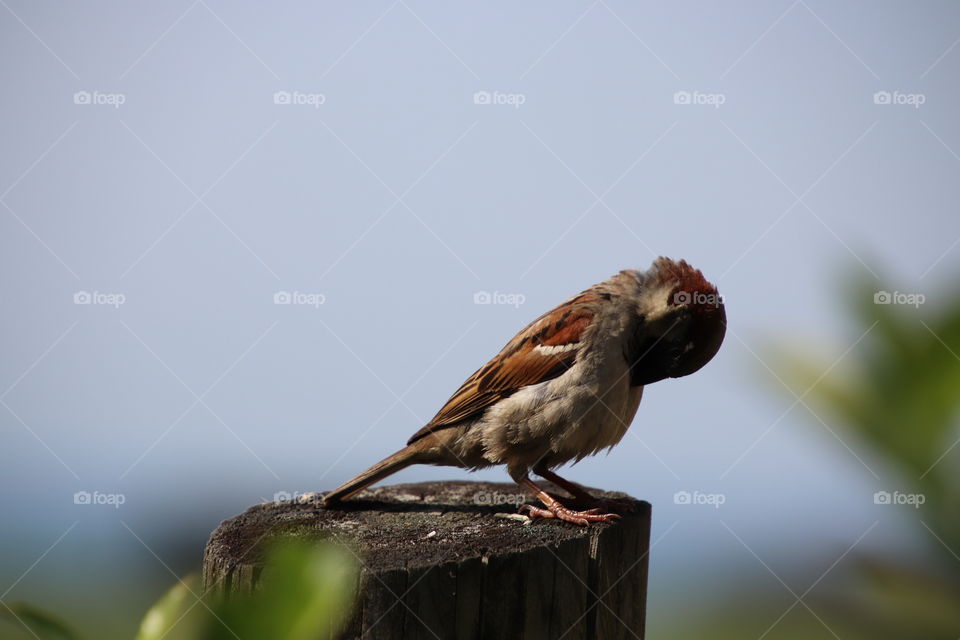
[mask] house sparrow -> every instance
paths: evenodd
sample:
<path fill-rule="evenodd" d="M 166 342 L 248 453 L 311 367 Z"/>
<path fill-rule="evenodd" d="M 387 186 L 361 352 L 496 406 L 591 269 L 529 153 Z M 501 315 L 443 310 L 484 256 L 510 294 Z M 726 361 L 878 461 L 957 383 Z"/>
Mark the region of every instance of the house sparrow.
<path fill-rule="evenodd" d="M 518 333 L 495 357 L 468 378 L 429 422 L 412 436 L 405 447 L 324 496 L 324 505 L 329 507 L 389 475 L 416 463 L 455 466 L 473 470 L 502 463 L 515 482 L 542 502 L 545 508 L 525 504 L 520 509 L 533 517 L 555 518 L 581 525 L 618 518 L 610 501 L 596 499 L 577 485 L 556 475 L 551 469 L 618 444 L 633 419 L 646 384 L 688 375 L 700 369 L 717 353 L 725 335 L 726 323 L 724 304 L 715 287 L 686 262 L 659 257 L 647 271 L 626 270 L 582 292 L 538 318 Z M 574 500 L 549 495 L 528 477 L 530 471 L 570 492 Z M 579 511 L 568 505 L 576 503 L 592 507 Z"/>

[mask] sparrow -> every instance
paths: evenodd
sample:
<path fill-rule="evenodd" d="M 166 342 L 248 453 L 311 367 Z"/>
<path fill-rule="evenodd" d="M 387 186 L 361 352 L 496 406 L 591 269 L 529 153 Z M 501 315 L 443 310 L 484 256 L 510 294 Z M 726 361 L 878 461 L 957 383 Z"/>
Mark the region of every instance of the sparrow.
<path fill-rule="evenodd" d="M 616 501 L 598 499 L 578 485 L 555 474 L 554 468 L 613 447 L 622 439 L 637 411 L 645 386 L 665 379 L 684 377 L 701 369 L 719 350 L 726 331 L 725 306 L 715 287 L 687 262 L 658 257 L 647 271 L 625 270 L 575 296 L 532 321 L 461 385 L 432 419 L 409 439 L 406 446 L 325 495 L 323 505 L 328 508 L 395 472 L 415 464 L 445 465 L 473 470 L 503 464 L 513 480 L 545 506 L 524 505 L 519 509 L 533 517 L 552 518 L 581 525 L 618 519 Z M 568 492 L 572 498 L 550 495 L 529 477 L 530 471 Z"/>

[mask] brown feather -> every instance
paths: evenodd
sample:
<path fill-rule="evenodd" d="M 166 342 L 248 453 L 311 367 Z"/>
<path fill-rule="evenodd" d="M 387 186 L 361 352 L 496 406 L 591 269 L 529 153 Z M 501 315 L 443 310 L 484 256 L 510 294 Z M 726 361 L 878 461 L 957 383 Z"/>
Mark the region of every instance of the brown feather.
<path fill-rule="evenodd" d="M 469 377 L 444 405 L 429 423 L 414 434 L 407 443 L 410 444 L 439 429 L 451 426 L 469 418 L 477 416 L 499 400 L 509 396 L 522 388 L 556 378 L 572 366 L 576 360 L 577 348 L 551 354 L 536 352 L 536 346 L 560 346 L 578 343 L 593 319 L 593 315 L 584 306 L 597 299 L 592 292 L 586 291 L 539 317 L 522 330 L 491 360 Z"/>

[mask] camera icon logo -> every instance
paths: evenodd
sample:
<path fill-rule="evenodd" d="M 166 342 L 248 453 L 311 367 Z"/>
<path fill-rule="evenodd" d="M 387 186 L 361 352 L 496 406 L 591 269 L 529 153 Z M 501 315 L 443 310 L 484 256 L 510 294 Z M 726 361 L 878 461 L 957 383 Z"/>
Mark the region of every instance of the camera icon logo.
<path fill-rule="evenodd" d="M 684 305 L 691 304 L 692 300 L 691 293 L 686 291 L 679 291 L 674 294 L 674 304 L 679 305 Z"/>
<path fill-rule="evenodd" d="M 673 94 L 673 100 L 675 104 L 686 105 L 691 104 L 692 98 L 690 92 L 686 91 L 678 91 Z"/>
<path fill-rule="evenodd" d="M 878 91 L 873 94 L 873 100 L 874 104 L 883 105 L 887 105 L 892 103 L 892 96 L 890 92 L 886 91 Z"/>
<path fill-rule="evenodd" d="M 487 291 L 478 291 L 473 294 L 473 298 L 474 304 L 491 304 L 492 300 L 491 294 Z"/>
<path fill-rule="evenodd" d="M 289 492 L 285 491 L 277 491 L 273 496 L 273 501 L 279 503 L 288 502 L 292 500 L 292 496 Z"/>
<path fill-rule="evenodd" d="M 87 505 L 92 503 L 92 497 L 89 491 L 79 491 L 73 494 L 73 500 L 74 504 L 83 505 Z"/>
<path fill-rule="evenodd" d="M 875 292 L 873 300 L 874 304 L 885 305 L 891 304 L 892 300 L 892 295 L 888 292 L 883 290 Z"/>
<path fill-rule="evenodd" d="M 82 105 L 91 104 L 92 98 L 90 92 L 86 91 L 80 91 L 73 94 L 73 101 L 75 104 Z"/>
<path fill-rule="evenodd" d="M 278 304 L 289 305 L 292 301 L 292 297 L 290 292 L 284 291 L 279 291 L 274 294 L 273 299 L 274 304 Z"/>
<path fill-rule="evenodd" d="M 74 294 L 73 298 L 74 304 L 83 305 L 91 304 L 92 301 L 92 297 L 90 293 L 86 291 L 79 291 Z"/>
<path fill-rule="evenodd" d="M 686 491 L 679 491 L 674 494 L 673 499 L 673 503 L 680 505 L 686 505 L 691 504 L 692 498 L 690 492 Z"/>
<path fill-rule="evenodd" d="M 483 105 L 491 104 L 492 98 L 490 92 L 486 91 L 478 91 L 473 94 L 473 100 L 474 104 Z"/>
<path fill-rule="evenodd" d="M 273 94 L 273 99 L 274 103 L 280 105 L 284 105 L 291 104 L 291 96 L 290 92 L 286 91 L 278 91 Z"/>
<path fill-rule="evenodd" d="M 888 505 L 892 503 L 892 496 L 890 492 L 886 491 L 876 491 L 873 496 L 874 504 L 881 505 Z"/>

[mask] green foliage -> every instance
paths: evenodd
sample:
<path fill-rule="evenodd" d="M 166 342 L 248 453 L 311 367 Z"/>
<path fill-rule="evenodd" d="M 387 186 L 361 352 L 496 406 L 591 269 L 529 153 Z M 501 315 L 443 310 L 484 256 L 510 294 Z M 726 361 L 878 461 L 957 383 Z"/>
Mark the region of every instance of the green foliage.
<path fill-rule="evenodd" d="M 207 635 L 198 636 L 196 640 L 235 640 L 236 636 L 253 639 L 300 640 L 317 640 L 334 636 L 344 622 L 350 608 L 357 572 L 354 557 L 342 548 L 331 545 L 287 546 L 277 548 L 262 577 L 262 588 L 253 596 L 231 598 L 216 604 L 214 616 L 216 620 L 211 626 Z"/>
<path fill-rule="evenodd" d="M 960 444 L 960 296 L 951 296 L 931 312 L 927 308 L 875 303 L 872 283 L 866 282 L 852 288 L 852 315 L 866 335 L 843 363 L 824 377 L 831 364 L 794 352 L 780 359 L 783 375 L 799 394 L 810 388 L 810 403 L 832 416 L 831 426 L 839 429 L 845 440 L 850 435 L 898 473 L 896 485 L 902 492 L 922 495 L 926 502 L 912 514 L 911 523 L 918 536 L 929 541 L 929 563 L 909 566 L 888 557 L 858 557 L 844 587 L 838 588 L 826 603 L 835 619 L 856 629 L 863 638 L 957 638 L 960 628 Z"/>
<path fill-rule="evenodd" d="M 183 579 L 166 593 L 148 611 L 143 619 L 135 640 L 160 640 L 164 638 L 202 638 L 204 630 L 209 623 L 210 612 L 200 603 L 199 596 L 202 592 L 199 576 L 193 574 Z M 176 633 L 172 632 L 176 627 Z"/>
<path fill-rule="evenodd" d="M 332 545 L 284 544 L 272 550 L 256 593 L 246 595 L 230 594 L 229 599 L 219 594 L 203 593 L 198 575 L 191 575 L 181 580 L 151 607 L 142 621 L 136 640 L 293 640 L 320 640 L 333 637 L 345 622 L 350 610 L 358 573 L 355 557 L 343 547 Z M 80 640 L 79 636 L 51 615 L 23 603 L 0 609 L 0 620 L 7 619 L 39 640 Z"/>
<path fill-rule="evenodd" d="M 875 456 L 891 464 L 901 475 L 902 489 L 924 494 L 926 501 L 920 512 L 923 520 L 944 542 L 936 551 L 952 557 L 951 550 L 960 549 L 960 447 L 960 367 L 960 296 L 950 298 L 933 314 L 910 306 L 874 304 L 874 287 L 862 282 L 851 293 L 853 316 L 866 335 L 844 362 L 828 375 L 819 379 L 830 363 L 817 361 L 795 352 L 781 358 L 783 374 L 802 391 L 810 387 L 811 402 L 833 415 L 831 425 L 843 430 L 870 448 Z"/>
<path fill-rule="evenodd" d="M 12 626 L 21 630 L 26 629 L 32 637 L 42 640 L 79 640 L 79 636 L 53 615 L 36 608 L 31 605 L 23 603 L 14 603 L 0 606 L 0 619 L 9 622 Z"/>

